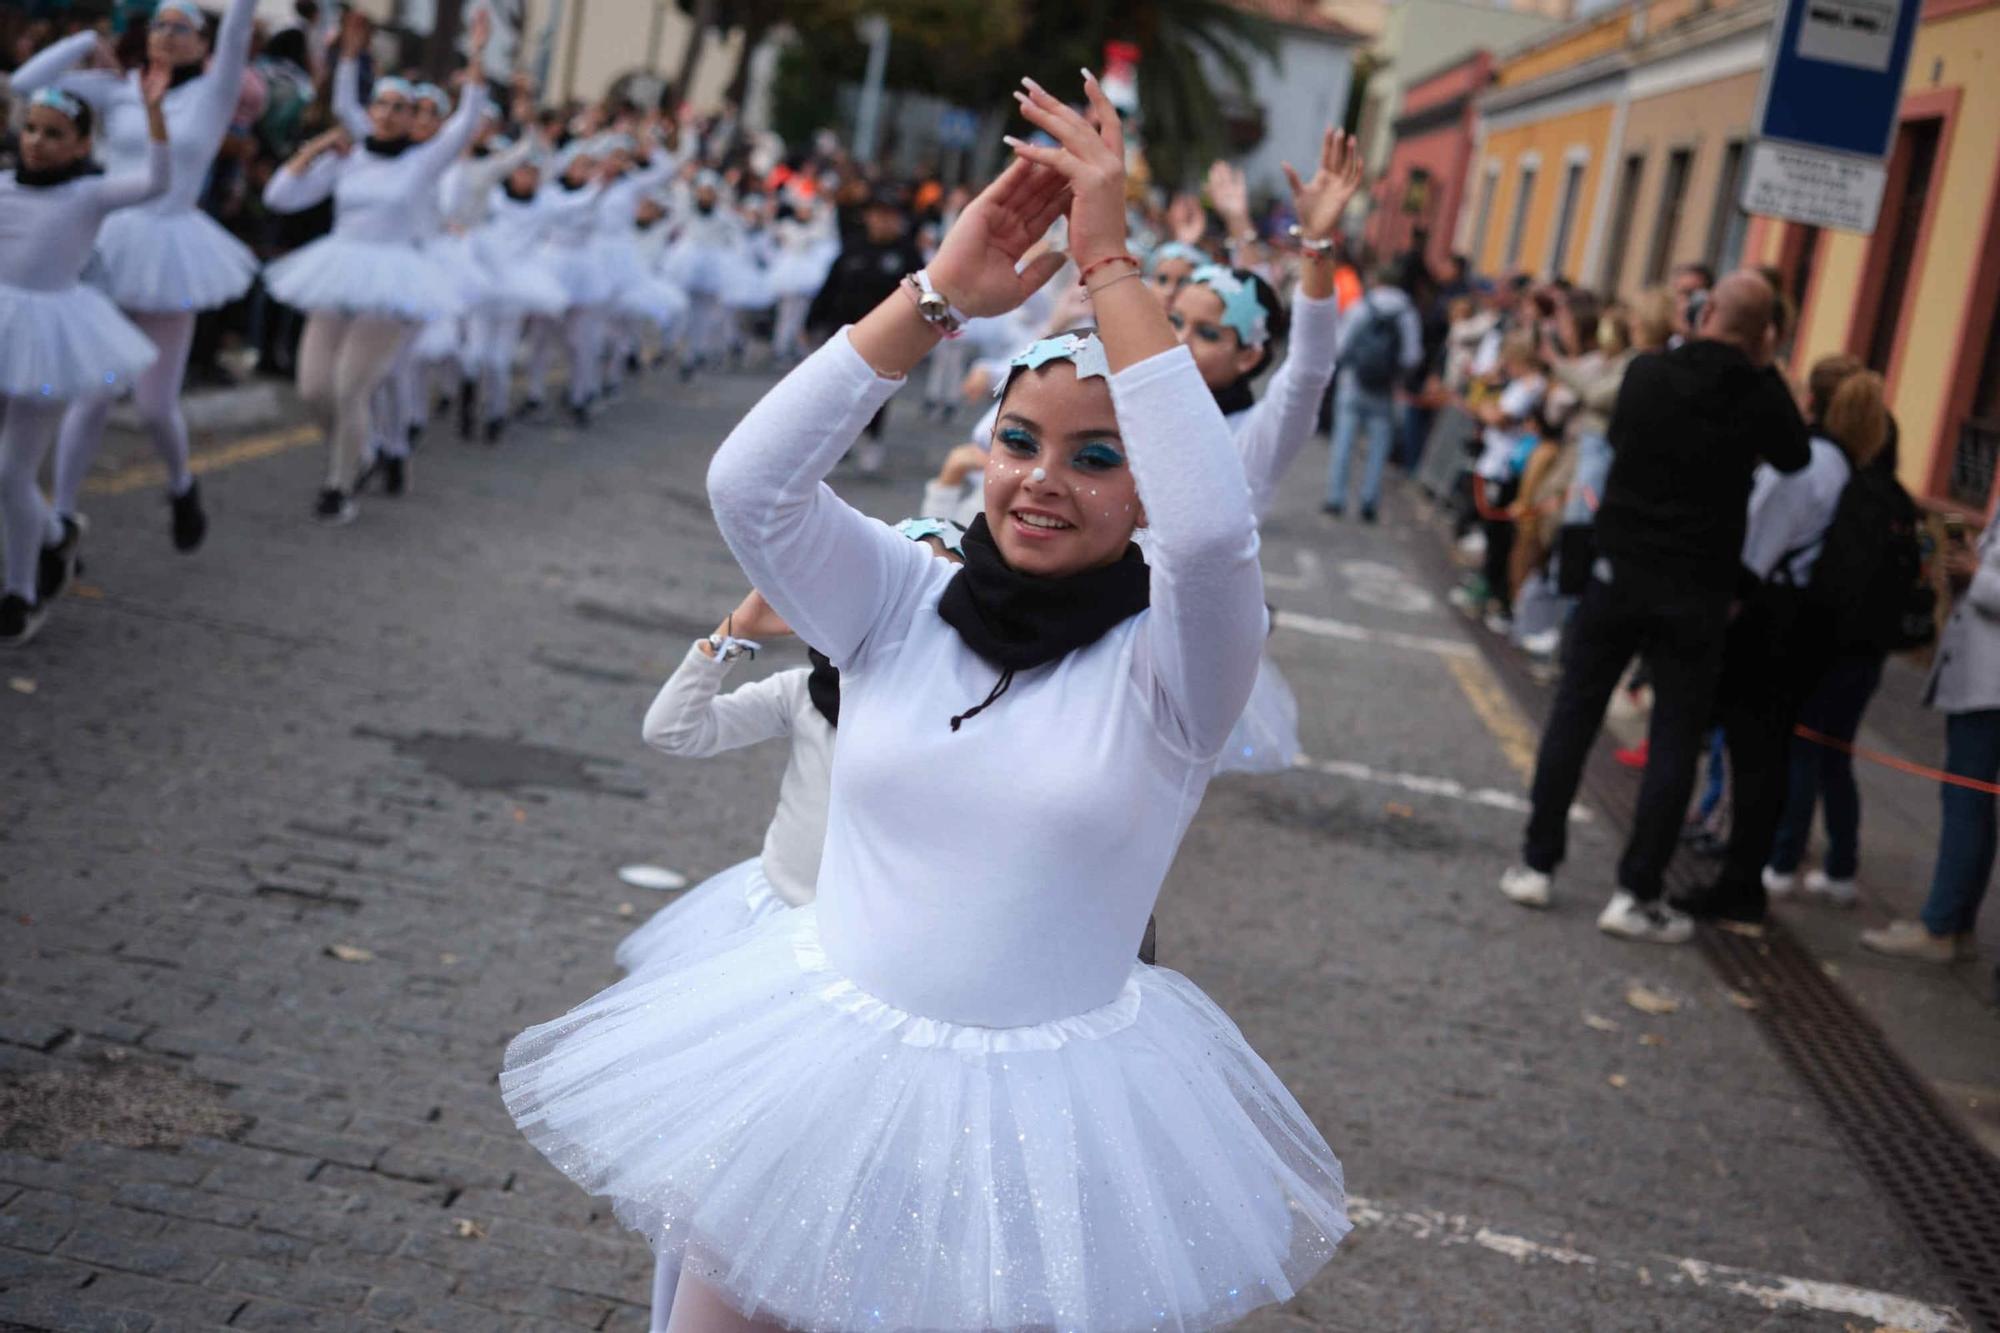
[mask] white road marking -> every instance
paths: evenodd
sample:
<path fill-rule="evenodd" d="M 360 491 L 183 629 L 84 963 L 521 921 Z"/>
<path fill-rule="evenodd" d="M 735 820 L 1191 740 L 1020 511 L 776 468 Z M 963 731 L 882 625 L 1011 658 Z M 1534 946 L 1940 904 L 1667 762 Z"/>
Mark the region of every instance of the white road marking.
<path fill-rule="evenodd" d="M 1265 571 L 1264 582 L 1267 587 L 1291 591 L 1301 591 L 1317 586 L 1323 578 L 1319 554 L 1308 548 L 1299 548 L 1294 552 L 1297 575 L 1280 575 Z"/>
<path fill-rule="evenodd" d="M 1339 567 L 1348 582 L 1349 595 L 1359 602 L 1409 614 L 1423 614 L 1435 609 L 1438 603 L 1432 594 L 1412 581 L 1395 566 L 1375 561 L 1343 561 Z"/>
<path fill-rule="evenodd" d="M 1418 650 L 1449 657 L 1471 657 L 1476 655 L 1476 648 L 1461 640 L 1374 629 L 1366 626 L 1280 609 L 1276 614 L 1275 623 L 1278 627 L 1319 637 Z"/>
<path fill-rule="evenodd" d="M 1455 779 L 1377 770 L 1368 765 L 1348 760 L 1317 760 L 1301 755 L 1294 760 L 1296 767 L 1329 776 L 1394 787 L 1417 794 L 1456 800 L 1522 815 L 1531 812 L 1530 802 L 1518 794 L 1488 787 L 1470 788 Z M 1581 806 L 1572 806 L 1569 818 L 1574 823 L 1592 823 L 1593 815 Z"/>
<path fill-rule="evenodd" d="M 1518 1263 L 1543 1262 L 1592 1268 L 1603 1274 L 1627 1278 L 1643 1287 L 1690 1288 L 1722 1292 L 1744 1298 L 1770 1311 L 1797 1309 L 1854 1316 L 1873 1322 L 1877 1327 L 1919 1333 L 1970 1333 L 1968 1324 L 1955 1310 L 1893 1294 L 1849 1285 L 1741 1269 L 1695 1259 L 1658 1256 L 1645 1262 L 1597 1256 L 1495 1230 L 1463 1216 L 1424 1210 L 1397 1210 L 1363 1199 L 1349 1197 L 1349 1214 L 1356 1227 L 1387 1231 L 1446 1246 L 1472 1245 L 1513 1259 Z"/>

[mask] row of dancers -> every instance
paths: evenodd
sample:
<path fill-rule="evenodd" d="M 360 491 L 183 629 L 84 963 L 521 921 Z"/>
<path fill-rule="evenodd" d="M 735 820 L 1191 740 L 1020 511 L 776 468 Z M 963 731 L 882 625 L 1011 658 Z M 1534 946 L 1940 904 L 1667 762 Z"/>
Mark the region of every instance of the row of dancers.
<path fill-rule="evenodd" d="M 1022 108 L 1059 146 L 1014 145 L 1020 160 L 975 203 L 924 270 L 770 393 L 725 443 L 709 474 L 719 524 L 755 587 L 683 660 L 645 715 L 646 742 L 689 759 L 783 738 L 790 754 L 760 854 L 708 879 L 629 934 L 616 953 L 628 980 L 515 1040 L 501 1077 L 508 1106 L 530 1140 L 655 1247 L 654 1333 L 754 1328 L 1204 1328 L 1294 1294 L 1346 1230 L 1339 1164 L 1273 1074 L 1190 982 L 1151 965 L 1149 913 L 1171 855 L 1212 773 L 1288 766 L 1297 746 L 1295 709 L 1269 658 L 1254 532 L 1313 425 L 1342 344 L 1331 237 L 1362 176 L 1353 140 L 1328 130 L 1311 178 L 1290 177 L 1299 223 L 1299 283 L 1289 305 L 1261 275 L 1172 242 L 1140 258 L 1125 247 L 1118 123 L 1089 79 L 1090 122 L 1030 85 Z M 847 508 L 819 481 L 920 357 L 950 349 L 994 383 L 995 407 L 893 533 Z M 729 674 L 796 627 L 811 662 L 723 693 Z M 1258 391 L 1280 339 L 1287 358 Z"/>
<path fill-rule="evenodd" d="M 461 430 L 497 442 L 510 416 L 514 371 L 525 363 L 527 410 L 540 408 L 555 360 L 567 361 L 566 407 L 580 424 L 619 386 L 649 340 L 681 347 L 686 374 L 739 346 L 744 312 L 775 308 L 780 352 L 803 354 L 805 313 L 839 247 L 831 211 L 800 178 L 780 200 L 739 207 L 722 178 L 677 154 L 672 130 L 653 115 L 559 147 L 525 126 L 509 139 L 480 73 L 488 19 L 475 15 L 458 92 L 384 76 L 361 99 L 361 58 L 371 31 L 361 14 L 347 15 L 332 89 L 336 126 L 305 144 L 266 184 L 264 204 L 281 213 L 333 202 L 332 232 L 262 268 L 270 295 L 307 314 L 296 369 L 300 398 L 327 439 L 325 475 L 311 512 L 328 524 L 353 521 L 360 487 L 374 479 L 392 496 L 409 487 L 409 452 L 440 374 L 456 393 Z M 6 527 L 0 647 L 31 640 L 74 571 L 86 521 L 77 506 L 113 400 L 128 393 L 165 473 L 173 546 L 194 551 L 209 530 L 180 401 L 197 316 L 241 298 L 260 275 L 256 257 L 195 204 L 230 122 L 253 33 L 255 0 L 231 0 L 217 23 L 191 0 L 160 0 L 148 27 L 146 77 L 83 67 L 99 46 L 89 31 L 58 42 L 21 65 L 11 84 L 29 99 L 20 168 L 0 181 L 0 287 L 0 519 Z M 41 493 L 40 468 L 53 451 L 53 495 Z"/>

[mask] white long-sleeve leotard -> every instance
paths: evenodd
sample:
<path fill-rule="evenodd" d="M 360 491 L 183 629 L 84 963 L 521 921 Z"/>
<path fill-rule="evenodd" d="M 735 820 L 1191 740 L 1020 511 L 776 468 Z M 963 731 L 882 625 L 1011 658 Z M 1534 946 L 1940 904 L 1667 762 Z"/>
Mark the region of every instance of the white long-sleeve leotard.
<path fill-rule="evenodd" d="M 116 209 L 136 207 L 161 196 L 171 188 L 172 166 L 168 143 L 154 142 L 140 172 L 82 176 L 55 186 L 23 187 L 11 171 L 0 175 L 0 285 L 33 292 L 60 292 L 77 284 L 105 217 Z M 32 337 L 32 331 L 8 330 L 8 336 Z"/>
<path fill-rule="evenodd" d="M 1335 297 L 1316 300 L 1301 294 L 1294 298 L 1292 326 L 1285 361 L 1277 368 L 1256 404 L 1227 417 L 1242 461 L 1256 516 L 1260 522 L 1267 516 L 1282 477 L 1313 430 L 1320 404 L 1335 372 L 1335 347 L 1341 317 Z"/>
<path fill-rule="evenodd" d="M 437 178 L 472 137 L 485 101 L 484 91 L 472 86 L 435 136 L 390 158 L 357 147 L 346 154 L 322 153 L 300 173 L 285 167 L 272 176 L 264 192 L 265 203 L 277 212 L 298 212 L 333 196 L 336 208 L 333 234 L 342 238 L 376 243 L 411 244 L 420 238 L 428 211 L 418 204 L 425 195 L 434 199 Z"/>

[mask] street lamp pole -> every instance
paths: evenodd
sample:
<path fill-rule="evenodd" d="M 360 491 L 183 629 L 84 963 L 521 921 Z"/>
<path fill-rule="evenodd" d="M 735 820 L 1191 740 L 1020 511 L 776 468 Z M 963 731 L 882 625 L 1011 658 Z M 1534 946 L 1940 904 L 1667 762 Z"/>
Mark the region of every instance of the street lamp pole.
<path fill-rule="evenodd" d="M 868 14 L 857 21 L 858 33 L 870 46 L 857 117 L 854 151 L 856 161 L 864 165 L 870 163 L 875 155 L 882 95 L 890 37 L 889 23 L 881 14 Z"/>

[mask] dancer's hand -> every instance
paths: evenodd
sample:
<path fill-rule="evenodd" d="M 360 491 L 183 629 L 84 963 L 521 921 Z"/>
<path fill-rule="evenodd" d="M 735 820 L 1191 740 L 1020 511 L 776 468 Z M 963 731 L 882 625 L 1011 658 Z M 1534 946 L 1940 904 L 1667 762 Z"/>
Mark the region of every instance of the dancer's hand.
<path fill-rule="evenodd" d="M 1242 172 L 1223 160 L 1213 162 L 1207 174 L 1208 193 L 1231 239 L 1255 238 L 1255 229 L 1250 216 L 1246 183 Z"/>
<path fill-rule="evenodd" d="M 756 589 L 752 589 L 744 599 L 716 629 L 715 634 L 757 641 L 792 634 L 791 628 Z"/>
<path fill-rule="evenodd" d="M 985 469 L 988 459 L 987 451 L 976 444 L 966 443 L 954 447 L 947 456 L 936 479 L 939 485 L 950 487 L 962 486 L 969 472 Z"/>
<path fill-rule="evenodd" d="M 1085 71 L 1085 93 L 1091 115 L 1089 119 L 1025 78 L 1025 92 L 1015 92 L 1025 118 L 1057 140 L 1057 147 L 1045 147 L 1006 137 L 1018 157 L 1039 167 L 1056 171 L 1068 184 L 1072 199 L 1069 209 L 1069 245 L 1079 269 L 1127 252 L 1124 142 L 1119 117 L 1095 79 Z"/>
<path fill-rule="evenodd" d="M 370 37 L 372 24 L 366 14 L 354 9 L 348 9 L 343 16 L 339 44 L 340 56 L 346 60 L 358 59 L 366 49 Z"/>
<path fill-rule="evenodd" d="M 1166 218 L 1171 238 L 1185 244 L 1199 246 L 1207 232 L 1207 218 L 1199 199 L 1191 193 L 1181 192 L 1174 195 L 1167 208 Z"/>
<path fill-rule="evenodd" d="M 149 68 L 139 80 L 139 89 L 147 121 L 149 137 L 153 143 L 165 143 L 168 139 L 168 130 L 162 106 L 163 99 L 171 84 L 171 71 L 163 66 L 157 65 Z"/>
<path fill-rule="evenodd" d="M 1069 186 L 1060 172 L 1019 159 L 1008 166 L 959 216 L 926 269 L 935 289 L 957 309 L 971 316 L 990 316 L 1012 311 L 1049 280 L 1064 264 L 1064 255 L 1044 252 L 1017 273 L 1016 267 L 1065 209 L 1070 199 Z"/>
<path fill-rule="evenodd" d="M 1362 183 L 1363 171 L 1362 153 L 1353 136 L 1329 127 L 1324 134 L 1317 168 L 1310 180 L 1303 180 L 1288 161 L 1281 166 L 1290 185 L 1301 234 L 1305 240 L 1320 241 L 1331 239 L 1338 229 L 1340 218 Z"/>
<path fill-rule="evenodd" d="M 482 7 L 475 11 L 468 30 L 468 69 L 476 71 L 483 69 L 483 57 L 490 38 L 492 25 L 491 14 L 486 8 Z"/>

